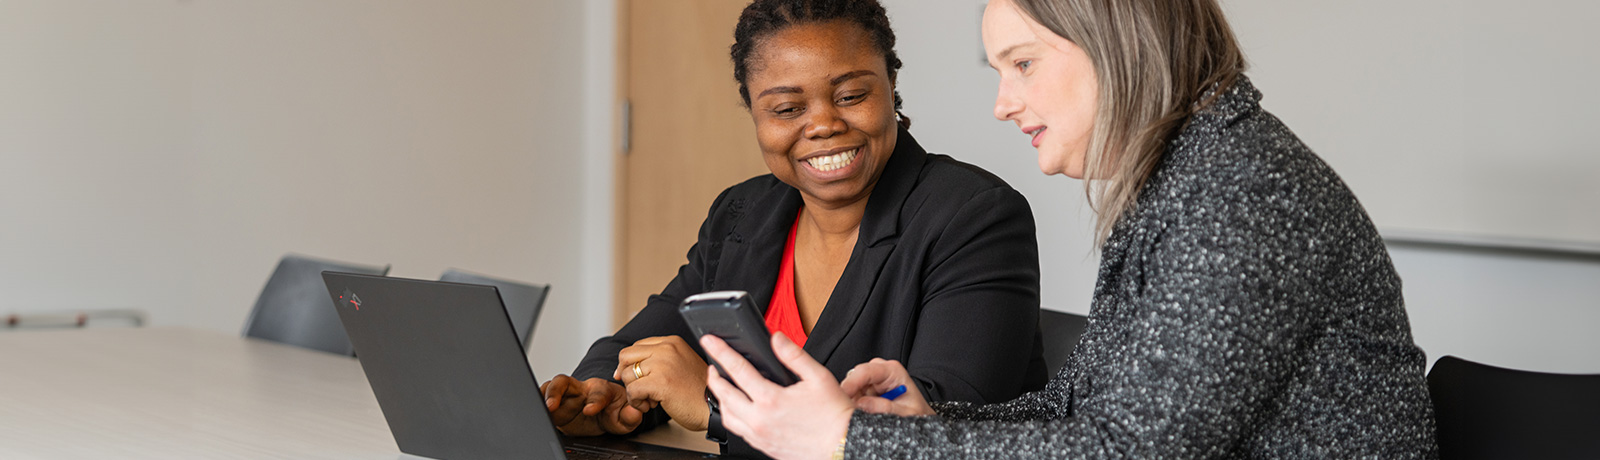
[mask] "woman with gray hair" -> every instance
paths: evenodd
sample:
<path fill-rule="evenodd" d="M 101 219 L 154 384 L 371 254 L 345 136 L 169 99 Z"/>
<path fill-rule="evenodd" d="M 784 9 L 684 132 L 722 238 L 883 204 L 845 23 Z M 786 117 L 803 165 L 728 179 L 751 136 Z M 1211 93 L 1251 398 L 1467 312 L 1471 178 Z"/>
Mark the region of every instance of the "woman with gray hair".
<path fill-rule="evenodd" d="M 1216 0 L 993 0 L 985 11 L 982 34 L 989 62 L 1001 75 L 994 116 L 1016 123 L 1037 150 L 1041 171 L 1083 179 L 1097 215 L 1102 259 L 1087 330 L 1068 363 L 1043 390 L 1000 404 L 927 403 L 899 363 L 877 359 L 857 367 L 840 383 L 780 334 L 772 342 L 779 356 L 803 381 L 786 388 L 765 381 L 736 353 L 712 336 L 702 340 L 705 350 L 727 369 L 733 382 L 708 373 L 728 428 L 775 458 L 1167 458 L 1437 458 L 1432 413 L 1424 377 L 1425 355 L 1413 342 L 1396 273 L 1378 234 L 1355 197 L 1331 169 L 1258 102 L 1261 95 L 1244 75 L 1245 61 Z M 903 385 L 910 390 L 894 400 L 877 396 Z"/>

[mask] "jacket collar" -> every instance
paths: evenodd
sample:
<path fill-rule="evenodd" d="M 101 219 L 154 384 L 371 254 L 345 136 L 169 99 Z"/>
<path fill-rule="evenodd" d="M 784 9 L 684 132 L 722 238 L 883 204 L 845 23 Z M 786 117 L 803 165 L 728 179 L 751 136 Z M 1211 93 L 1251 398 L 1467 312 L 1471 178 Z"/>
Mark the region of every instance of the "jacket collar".
<path fill-rule="evenodd" d="M 911 191 L 920 179 L 921 171 L 927 159 L 927 153 L 903 127 L 898 134 L 895 148 L 869 199 L 858 238 L 858 248 L 862 240 L 869 247 L 878 245 L 898 235 L 902 208 Z"/>
<path fill-rule="evenodd" d="M 1198 130 L 1203 131 L 1214 131 L 1226 126 L 1241 118 L 1260 110 L 1259 102 L 1263 96 L 1253 85 L 1247 76 L 1239 75 L 1232 85 L 1220 91 L 1215 87 L 1206 91 L 1199 101 L 1206 101 L 1216 97 L 1210 103 L 1196 112 L 1189 122 L 1186 131 Z"/>

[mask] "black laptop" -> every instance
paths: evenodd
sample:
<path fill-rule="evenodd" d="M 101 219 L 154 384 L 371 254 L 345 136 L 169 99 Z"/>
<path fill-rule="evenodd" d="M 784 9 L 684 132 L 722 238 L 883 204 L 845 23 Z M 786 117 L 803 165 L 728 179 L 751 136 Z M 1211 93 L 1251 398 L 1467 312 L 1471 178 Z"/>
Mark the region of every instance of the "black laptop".
<path fill-rule="evenodd" d="M 614 437 L 566 438 L 553 427 L 535 378 L 496 287 L 330 272 L 321 274 L 342 322 L 400 450 L 406 454 L 443 459 L 576 459 L 580 458 L 703 459 L 714 455 L 634 442 Z"/>

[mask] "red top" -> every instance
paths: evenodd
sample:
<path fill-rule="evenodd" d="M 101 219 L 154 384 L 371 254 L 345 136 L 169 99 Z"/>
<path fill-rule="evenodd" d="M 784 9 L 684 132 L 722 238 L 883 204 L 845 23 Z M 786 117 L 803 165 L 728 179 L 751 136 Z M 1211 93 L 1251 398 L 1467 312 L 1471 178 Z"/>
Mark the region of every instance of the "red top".
<path fill-rule="evenodd" d="M 781 332 L 799 346 L 804 347 L 808 336 L 801 321 L 794 289 L 794 254 L 799 218 L 798 213 L 795 222 L 791 229 L 786 245 L 772 299 L 763 317 L 768 330 L 775 333 Z"/>

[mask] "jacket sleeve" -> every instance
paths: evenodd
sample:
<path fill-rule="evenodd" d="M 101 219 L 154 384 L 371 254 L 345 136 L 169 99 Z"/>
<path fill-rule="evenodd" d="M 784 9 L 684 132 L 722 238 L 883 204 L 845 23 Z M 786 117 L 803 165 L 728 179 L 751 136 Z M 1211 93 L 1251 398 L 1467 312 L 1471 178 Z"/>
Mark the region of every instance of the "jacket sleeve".
<path fill-rule="evenodd" d="M 1035 224 L 1026 199 L 1012 188 L 1000 187 L 975 193 L 948 221 L 928 250 L 922 281 L 921 308 L 916 318 L 912 345 L 906 360 L 908 371 L 931 401 L 1000 402 L 1041 386 L 1046 378 L 1042 362 L 1030 368 L 1038 354 L 1035 345 L 1039 312 L 1039 268 Z"/>
<path fill-rule="evenodd" d="M 610 380 L 619 363 L 618 355 L 621 350 L 644 338 L 673 335 L 681 337 L 704 357 L 691 331 L 677 311 L 682 300 L 688 296 L 704 291 L 708 261 L 720 254 L 720 235 L 714 235 L 718 214 L 729 192 L 725 190 L 713 203 L 706 219 L 698 231 L 697 241 L 687 252 L 687 263 L 680 267 L 676 276 L 658 293 L 649 297 L 647 305 L 613 335 L 596 340 L 572 374 L 579 380 L 598 377 Z"/>
<path fill-rule="evenodd" d="M 850 458 L 1213 458 L 1227 455 L 1228 449 L 1274 414 L 1270 402 L 1289 381 L 1317 320 L 1317 307 L 1300 301 L 1300 293 L 1318 288 L 1303 258 L 1314 257 L 1295 243 L 1300 236 L 1288 230 L 1259 228 L 1267 219 L 1239 218 L 1241 213 L 1282 211 L 1241 206 L 1236 209 L 1206 210 L 1197 217 L 1139 230 L 1158 232 L 1144 258 L 1143 282 L 1119 304 L 1106 306 L 1119 323 L 1098 346 L 1108 347 L 1104 364 L 1086 370 L 1071 384 L 1054 380 L 1046 390 L 1009 403 L 989 406 L 941 405 L 940 415 L 908 418 L 858 413 L 851 420 L 846 451 Z"/>

